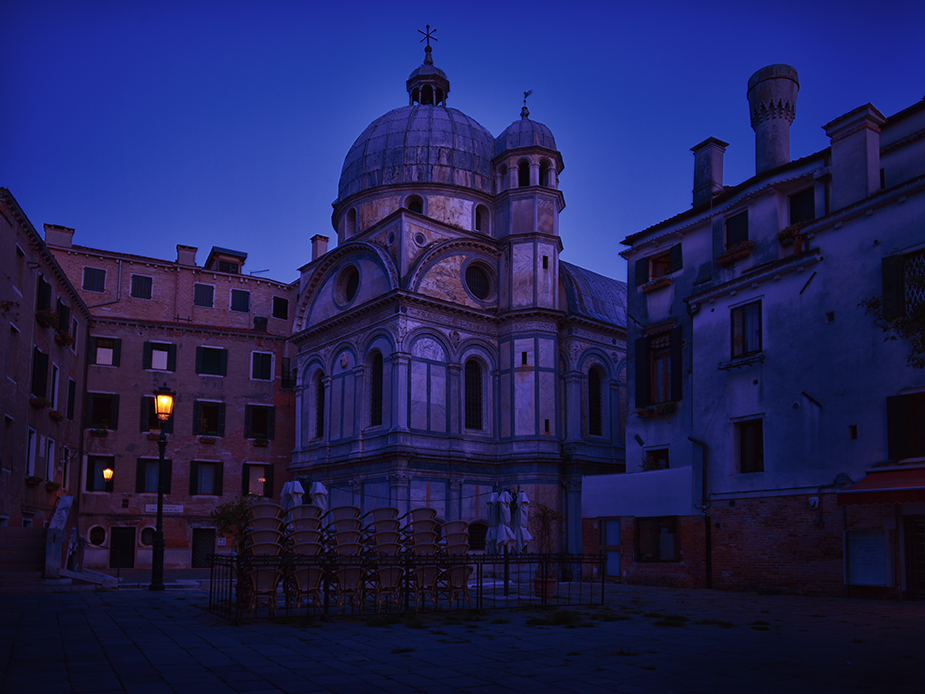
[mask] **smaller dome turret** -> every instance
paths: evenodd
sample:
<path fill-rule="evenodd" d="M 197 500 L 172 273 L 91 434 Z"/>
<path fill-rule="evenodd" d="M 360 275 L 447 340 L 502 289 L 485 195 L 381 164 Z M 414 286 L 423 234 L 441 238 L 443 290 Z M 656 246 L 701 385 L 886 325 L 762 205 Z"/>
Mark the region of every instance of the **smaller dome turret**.
<path fill-rule="evenodd" d="M 529 147 L 539 147 L 553 151 L 557 151 L 555 141 L 551 130 L 543 124 L 529 119 L 529 111 L 525 105 L 521 112 L 521 118 L 513 123 L 495 139 L 495 157 L 507 151 Z"/>

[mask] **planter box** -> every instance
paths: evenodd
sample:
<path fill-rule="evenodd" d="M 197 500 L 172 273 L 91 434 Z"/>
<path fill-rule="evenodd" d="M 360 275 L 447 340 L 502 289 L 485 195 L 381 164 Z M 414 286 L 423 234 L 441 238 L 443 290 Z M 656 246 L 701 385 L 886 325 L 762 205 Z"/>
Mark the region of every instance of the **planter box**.
<path fill-rule="evenodd" d="M 54 339 L 57 344 L 64 346 L 71 346 L 74 342 L 74 338 L 68 333 L 57 332 L 55 335 Z"/>
<path fill-rule="evenodd" d="M 58 328 L 58 317 L 57 313 L 49 310 L 36 311 L 36 322 L 43 327 L 51 327 Z"/>
<path fill-rule="evenodd" d="M 214 445 L 216 442 L 216 438 L 207 436 L 199 436 L 199 443 L 207 445 Z"/>
<path fill-rule="evenodd" d="M 51 401 L 46 398 L 40 397 L 34 397 L 30 399 L 30 405 L 37 409 L 42 409 L 51 406 Z"/>
<path fill-rule="evenodd" d="M 42 478 L 35 476 L 25 476 L 25 482 L 27 486 L 38 486 L 43 480 Z"/>
<path fill-rule="evenodd" d="M 47 491 L 52 492 L 57 492 L 61 488 L 61 484 L 56 482 L 46 482 L 45 487 Z"/>
<path fill-rule="evenodd" d="M 108 436 L 108 429 L 89 429 L 89 433 L 91 437 L 103 438 Z"/>
<path fill-rule="evenodd" d="M 256 447 L 267 447 L 269 444 L 269 440 L 267 439 L 254 439 L 252 444 Z"/>
<path fill-rule="evenodd" d="M 658 404 L 639 409 L 635 412 L 639 418 L 648 418 L 666 416 L 676 413 L 677 407 L 673 401 L 672 403 Z"/>
<path fill-rule="evenodd" d="M 153 441 L 158 441 L 160 437 L 160 434 L 155 432 L 149 432 L 147 436 L 148 440 Z"/>
<path fill-rule="evenodd" d="M 671 277 L 661 277 L 641 285 L 641 288 L 644 293 L 648 293 L 656 291 L 664 287 L 670 286 L 671 282 Z"/>
<path fill-rule="evenodd" d="M 51 409 L 48 414 L 50 419 L 54 421 L 59 422 L 64 420 L 64 416 L 60 414 L 57 410 Z"/>

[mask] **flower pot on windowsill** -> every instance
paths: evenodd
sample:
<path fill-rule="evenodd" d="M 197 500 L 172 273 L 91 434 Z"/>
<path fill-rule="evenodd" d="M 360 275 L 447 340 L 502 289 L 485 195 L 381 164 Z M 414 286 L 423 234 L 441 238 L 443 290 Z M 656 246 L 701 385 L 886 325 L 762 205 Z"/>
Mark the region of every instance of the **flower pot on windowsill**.
<path fill-rule="evenodd" d="M 654 279 L 642 285 L 641 288 L 644 293 L 649 293 L 671 285 L 671 277 L 659 277 L 661 278 Z"/>
<path fill-rule="evenodd" d="M 667 401 L 662 403 L 658 403 L 645 407 L 639 408 L 635 411 L 639 418 L 647 418 L 663 416 L 673 414 L 677 408 L 677 403 L 673 401 Z"/>
<path fill-rule="evenodd" d="M 73 337 L 69 333 L 65 332 L 56 332 L 54 339 L 57 344 L 64 346 L 68 346 L 72 345 L 75 341 Z"/>
<path fill-rule="evenodd" d="M 60 483 L 52 481 L 46 481 L 45 486 L 46 490 L 50 492 L 56 492 L 60 489 L 62 485 Z"/>
<path fill-rule="evenodd" d="M 36 409 L 41 409 L 51 406 L 51 401 L 46 398 L 42 397 L 31 397 L 30 400 L 30 405 Z"/>
<path fill-rule="evenodd" d="M 89 435 L 92 437 L 102 438 L 107 437 L 109 433 L 107 429 L 94 428 L 89 430 Z"/>
<path fill-rule="evenodd" d="M 256 447 L 267 447 L 269 443 L 269 440 L 265 438 L 257 438 L 253 440 L 253 445 Z"/>
<path fill-rule="evenodd" d="M 27 486 L 38 486 L 43 480 L 43 478 L 34 475 L 30 475 L 25 477 L 25 482 Z"/>
<path fill-rule="evenodd" d="M 200 436 L 198 440 L 201 444 L 210 445 L 214 445 L 216 442 L 216 438 L 211 436 Z"/>
<path fill-rule="evenodd" d="M 36 312 L 36 322 L 43 327 L 51 327 L 58 328 L 58 316 L 57 312 L 46 309 L 44 310 L 40 310 Z"/>
<path fill-rule="evenodd" d="M 716 260 L 717 264 L 721 266 L 727 266 L 732 264 L 737 261 L 750 255 L 755 244 L 753 241 L 744 241 L 731 247 L 719 255 Z"/>
<path fill-rule="evenodd" d="M 48 414 L 50 419 L 57 422 L 63 421 L 64 417 L 57 410 L 51 409 Z"/>
<path fill-rule="evenodd" d="M 147 436 L 148 440 L 153 441 L 158 441 L 160 437 L 160 433 L 158 432 L 150 431 Z"/>

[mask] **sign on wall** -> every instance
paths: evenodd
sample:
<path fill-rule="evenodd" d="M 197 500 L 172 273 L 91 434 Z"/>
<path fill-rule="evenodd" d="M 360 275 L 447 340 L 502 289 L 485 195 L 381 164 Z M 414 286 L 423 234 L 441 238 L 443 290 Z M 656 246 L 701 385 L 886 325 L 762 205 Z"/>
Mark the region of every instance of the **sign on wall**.
<path fill-rule="evenodd" d="M 893 585 L 892 539 L 892 531 L 879 529 L 847 531 L 845 542 L 845 583 L 852 585 L 889 586 Z"/>

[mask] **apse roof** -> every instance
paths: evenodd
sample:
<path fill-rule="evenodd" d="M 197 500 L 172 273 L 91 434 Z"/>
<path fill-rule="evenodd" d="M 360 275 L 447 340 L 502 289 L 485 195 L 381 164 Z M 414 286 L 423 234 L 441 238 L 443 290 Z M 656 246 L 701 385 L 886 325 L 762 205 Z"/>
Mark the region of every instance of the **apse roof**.
<path fill-rule="evenodd" d="M 627 323 L 627 283 L 615 280 L 566 262 L 560 261 L 560 274 L 564 282 L 569 312 L 578 315 L 617 325 L 625 328 Z"/>

